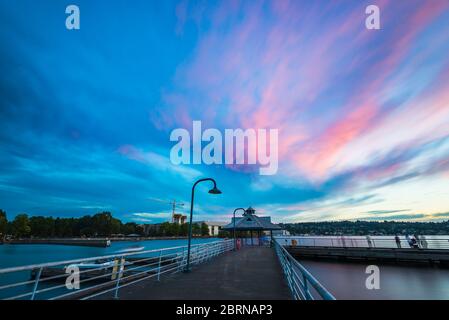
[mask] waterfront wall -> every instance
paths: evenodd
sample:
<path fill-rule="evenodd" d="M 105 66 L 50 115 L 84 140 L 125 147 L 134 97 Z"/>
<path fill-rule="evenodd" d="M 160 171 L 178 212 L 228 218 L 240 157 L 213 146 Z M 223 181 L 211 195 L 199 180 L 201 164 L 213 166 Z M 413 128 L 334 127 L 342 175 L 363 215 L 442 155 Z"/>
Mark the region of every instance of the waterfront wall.
<path fill-rule="evenodd" d="M 73 238 L 71 239 L 16 239 L 5 242 L 7 244 L 48 244 L 67 245 L 80 246 L 103 247 L 108 247 L 111 243 L 109 239 L 102 239 L 94 238 L 96 239 L 87 238 L 81 239 L 83 238 Z"/>

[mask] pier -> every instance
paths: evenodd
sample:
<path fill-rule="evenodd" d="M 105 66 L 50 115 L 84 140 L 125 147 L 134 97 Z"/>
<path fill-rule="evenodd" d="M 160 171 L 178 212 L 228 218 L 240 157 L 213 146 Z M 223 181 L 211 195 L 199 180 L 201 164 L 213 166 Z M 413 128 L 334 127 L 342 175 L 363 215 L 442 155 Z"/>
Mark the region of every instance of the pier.
<path fill-rule="evenodd" d="M 186 246 L 173 247 L 87 258 L 54 262 L 0 269 L 0 299 L 48 299 L 52 300 L 67 299 L 133 299 L 190 299 L 206 300 L 211 299 L 242 300 L 256 299 L 269 300 L 302 299 L 306 300 L 319 299 L 333 300 L 335 298 L 314 277 L 277 242 L 260 242 L 252 246 L 235 247 L 235 241 L 230 239 L 193 245 L 189 251 Z M 71 280 L 77 279 L 77 291 L 66 287 L 69 275 Z M 190 269 L 187 265 L 190 252 Z"/>
<path fill-rule="evenodd" d="M 195 266 L 190 273 L 178 273 L 170 276 L 159 282 L 151 279 L 123 288 L 120 293 L 120 299 L 129 300 L 153 300 L 162 299 L 185 300 L 213 300 L 217 299 L 234 300 L 246 300 L 250 299 L 267 300 L 283 300 L 292 299 L 291 294 L 275 252 L 273 248 L 262 246 L 258 247 L 246 247 L 238 251 L 229 251 L 204 264 Z M 113 299 L 113 294 L 106 294 L 97 298 L 104 299 Z"/>
<path fill-rule="evenodd" d="M 449 250 L 427 249 L 393 248 L 355 248 L 351 247 L 347 248 L 343 247 L 308 247 L 288 246 L 286 248 L 291 255 L 299 259 L 334 259 L 350 261 L 369 261 L 401 263 L 429 264 L 434 265 L 449 266 Z"/>

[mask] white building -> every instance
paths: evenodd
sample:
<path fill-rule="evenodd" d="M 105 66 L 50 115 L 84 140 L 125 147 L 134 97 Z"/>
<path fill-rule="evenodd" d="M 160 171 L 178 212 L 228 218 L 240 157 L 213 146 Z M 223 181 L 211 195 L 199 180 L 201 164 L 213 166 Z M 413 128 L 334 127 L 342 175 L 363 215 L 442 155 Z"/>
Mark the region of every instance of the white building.
<path fill-rule="evenodd" d="M 196 222 L 193 222 L 200 225 L 203 223 L 205 223 L 208 227 L 210 236 L 218 236 L 219 232 L 223 226 L 224 226 L 228 223 L 225 222 L 213 221 L 200 221 Z"/>

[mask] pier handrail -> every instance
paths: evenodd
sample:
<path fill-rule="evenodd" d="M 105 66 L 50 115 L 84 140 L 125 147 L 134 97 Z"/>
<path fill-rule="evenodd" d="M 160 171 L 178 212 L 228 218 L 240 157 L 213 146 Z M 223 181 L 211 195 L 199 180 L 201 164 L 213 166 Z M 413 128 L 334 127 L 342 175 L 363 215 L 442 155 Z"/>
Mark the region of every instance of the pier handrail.
<path fill-rule="evenodd" d="M 399 236 L 399 241 L 397 243 L 394 235 L 385 236 L 304 236 L 279 236 L 275 237 L 276 241 L 279 241 L 281 245 L 291 246 L 314 247 L 329 247 L 352 248 L 385 248 L 416 249 L 436 249 L 445 250 L 449 249 L 449 237 L 441 237 L 423 235 L 419 235 L 415 245 L 413 248 L 407 240 L 405 236 Z"/>
<path fill-rule="evenodd" d="M 110 292 L 114 293 L 114 298 L 118 298 L 119 290 L 121 288 L 149 278 L 155 278 L 159 282 L 161 275 L 176 273 L 182 271 L 186 264 L 187 253 L 186 246 L 171 247 L 124 253 L 119 253 L 108 255 L 44 263 L 0 269 L 0 299 L 6 299 L 10 300 L 27 298 L 33 300 L 39 298 L 53 300 L 77 297 L 84 300 Z M 191 264 L 200 264 L 224 252 L 234 250 L 234 241 L 230 239 L 192 245 L 191 252 Z M 80 289 L 75 290 L 67 290 L 65 281 L 71 274 L 66 272 L 68 266 L 90 262 L 94 264 L 98 261 L 108 261 L 106 265 L 97 264 L 91 269 L 83 269 L 78 272 Z M 2 281 L 2 276 L 9 274 L 19 274 L 12 282 Z M 28 280 L 23 279 L 24 273 L 28 271 L 34 275 L 34 279 Z M 47 269 L 56 270 L 56 274 L 44 275 Z M 102 282 L 97 284 L 97 280 Z"/>
<path fill-rule="evenodd" d="M 299 300 L 315 300 L 315 296 L 313 295 L 310 287 L 312 287 L 322 300 L 335 300 L 335 298 L 312 274 L 293 257 L 290 254 L 278 241 L 274 240 L 275 249 L 285 275 L 291 292 L 294 299 Z"/>
<path fill-rule="evenodd" d="M 64 264 L 71 264 L 92 261 L 94 260 L 111 259 L 118 257 L 125 257 L 139 254 L 138 255 L 156 252 L 163 251 L 170 251 L 183 248 L 187 246 L 177 246 L 171 247 L 158 249 L 154 249 L 142 251 L 125 253 L 119 253 L 108 255 L 99 256 L 86 258 L 58 261 L 37 264 L 14 267 L 11 267 L 0 269 L 0 274 L 14 272 L 18 271 L 31 270 L 36 268 L 57 266 Z M 206 244 L 211 244 L 216 243 L 221 241 L 213 241 Z M 200 246 L 204 244 L 196 244 L 192 246 Z"/>

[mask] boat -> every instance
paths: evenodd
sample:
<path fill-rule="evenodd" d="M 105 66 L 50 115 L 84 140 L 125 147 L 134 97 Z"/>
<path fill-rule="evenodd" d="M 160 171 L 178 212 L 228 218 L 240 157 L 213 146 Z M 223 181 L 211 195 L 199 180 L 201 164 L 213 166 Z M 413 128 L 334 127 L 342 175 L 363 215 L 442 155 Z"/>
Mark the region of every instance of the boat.
<path fill-rule="evenodd" d="M 133 247 L 129 247 L 121 250 L 116 251 L 116 253 L 123 253 L 136 252 L 144 250 L 145 247 L 143 246 L 131 246 Z"/>

